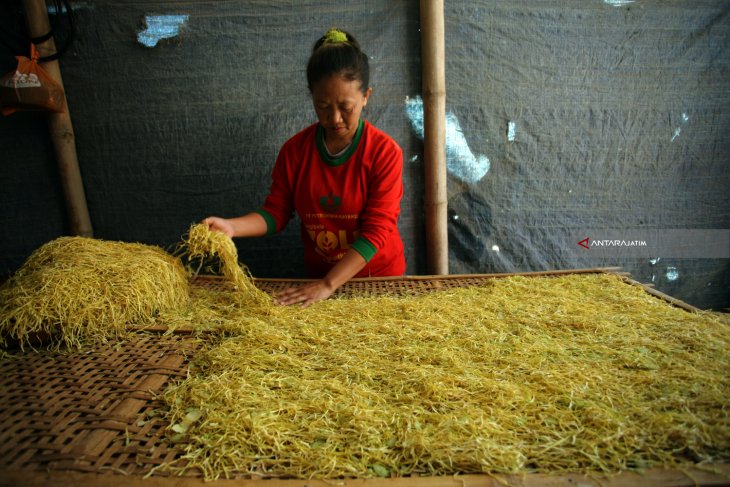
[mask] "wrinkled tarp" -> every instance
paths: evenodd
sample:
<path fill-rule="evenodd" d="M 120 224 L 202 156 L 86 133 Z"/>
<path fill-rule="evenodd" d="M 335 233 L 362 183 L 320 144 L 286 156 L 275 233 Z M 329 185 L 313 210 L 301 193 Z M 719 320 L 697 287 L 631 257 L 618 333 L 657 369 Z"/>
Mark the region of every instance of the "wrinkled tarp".
<path fill-rule="evenodd" d="M 729 156 L 730 1 L 580 1 L 446 1 L 447 132 L 450 268 L 451 273 L 509 272 L 620 265 L 636 279 L 702 308 L 730 308 L 730 265 L 727 259 L 600 258 L 580 252 L 574 237 L 586 228 L 730 229 Z M 76 2 L 77 40 L 61 62 L 95 236 L 167 246 L 176 243 L 189 224 L 211 214 L 234 216 L 255 208 L 264 200 L 276 152 L 286 138 L 315 120 L 304 78 L 304 66 L 315 38 L 334 24 L 354 32 L 371 58 L 374 93 L 364 116 L 393 136 L 405 151 L 405 193 L 400 228 L 406 243 L 409 274 L 426 273 L 423 220 L 423 170 L 420 93 L 420 38 L 417 2 L 173 2 L 104 1 Z M 45 125 L 36 114 L 18 114 L 0 120 L 2 203 L 0 273 L 13 272 L 36 246 L 67 232 L 62 194 Z M 297 221 L 276 237 L 237 241 L 242 259 L 260 277 L 303 277 Z M 12 70 L 12 56 L 0 46 L 0 68 Z"/>
<path fill-rule="evenodd" d="M 446 3 L 447 110 L 458 120 L 472 157 L 463 160 L 476 164 L 483 156 L 491 162 L 487 175 L 476 181 L 451 173 L 449 185 L 449 219 L 450 269 L 453 273 L 526 271 L 620 265 L 637 280 L 653 284 L 660 290 L 701 307 L 721 308 L 730 306 L 730 265 L 728 259 L 679 259 L 657 254 L 651 258 L 596 258 L 577 245 L 576 235 L 588 229 L 730 229 L 730 93 L 730 2 L 633 1 L 621 4 L 596 0 L 570 4 L 556 0 L 535 2 L 487 1 Z"/>

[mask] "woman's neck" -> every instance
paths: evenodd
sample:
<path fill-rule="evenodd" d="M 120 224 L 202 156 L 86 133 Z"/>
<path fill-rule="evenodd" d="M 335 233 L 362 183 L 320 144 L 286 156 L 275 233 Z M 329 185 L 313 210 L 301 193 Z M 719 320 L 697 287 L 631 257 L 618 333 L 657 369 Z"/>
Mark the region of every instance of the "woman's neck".
<path fill-rule="evenodd" d="M 325 143 L 325 147 L 330 156 L 336 157 L 342 154 L 352 143 L 352 139 L 348 141 L 343 140 L 329 141 L 325 138 L 324 143 Z"/>

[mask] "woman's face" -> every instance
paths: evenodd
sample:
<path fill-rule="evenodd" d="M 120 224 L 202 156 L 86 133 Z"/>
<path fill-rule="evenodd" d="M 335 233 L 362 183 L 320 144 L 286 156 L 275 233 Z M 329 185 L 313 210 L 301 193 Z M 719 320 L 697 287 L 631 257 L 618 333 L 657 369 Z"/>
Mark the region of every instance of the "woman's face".
<path fill-rule="evenodd" d="M 325 131 L 325 139 L 329 145 L 345 145 L 352 141 L 356 132 L 362 110 L 366 105 L 372 89 L 368 88 L 364 94 L 361 90 L 361 84 L 359 80 L 350 81 L 336 74 L 322 79 L 313 85 L 311 91 L 314 108 L 320 123 Z"/>

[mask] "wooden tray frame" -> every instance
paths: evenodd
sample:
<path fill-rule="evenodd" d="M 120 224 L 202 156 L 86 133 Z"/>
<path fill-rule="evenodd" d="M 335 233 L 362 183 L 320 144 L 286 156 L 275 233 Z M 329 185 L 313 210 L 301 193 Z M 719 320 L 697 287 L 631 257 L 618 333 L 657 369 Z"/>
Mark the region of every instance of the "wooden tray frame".
<path fill-rule="evenodd" d="M 0 486 L 162 486 L 191 487 L 212 485 L 193 474 L 185 477 L 171 477 L 156 472 L 149 478 L 143 478 L 161 464 L 178 460 L 183 452 L 183 446 L 169 442 L 165 424 L 154 411 L 164 406 L 158 395 L 173 381 L 186 375 L 190 357 L 199 349 L 200 343 L 189 333 L 160 334 L 165 328 L 137 334 L 135 339 L 124 342 L 111 342 L 85 351 L 69 353 L 30 351 L 0 363 Z M 517 475 L 507 476 L 469 475 L 450 477 L 410 477 L 386 479 L 334 479 L 330 480 L 252 479 L 244 478 L 216 481 L 214 485 L 281 487 L 307 486 L 426 487 L 438 485 L 499 486 L 507 485 L 545 487 L 557 485 L 618 487 L 641 486 L 669 487 L 730 485 L 730 464 L 720 464 L 701 469 L 677 470 L 653 469 L 643 474 L 625 472 L 615 476 L 592 475 Z M 345 285 L 338 293 L 346 295 L 384 292 L 406 294 L 430 292 L 436 289 L 482 284 L 487 280 L 517 275 L 530 276 L 552 276 L 569 274 L 608 273 L 620 275 L 627 284 L 638 286 L 657 297 L 692 312 L 698 309 L 635 281 L 618 268 L 587 269 L 511 274 L 488 274 L 356 279 Z M 269 292 L 307 281 L 300 279 L 256 279 L 257 286 Z M 228 284 L 221 278 L 200 275 L 192 284 L 217 289 L 225 289 Z"/>

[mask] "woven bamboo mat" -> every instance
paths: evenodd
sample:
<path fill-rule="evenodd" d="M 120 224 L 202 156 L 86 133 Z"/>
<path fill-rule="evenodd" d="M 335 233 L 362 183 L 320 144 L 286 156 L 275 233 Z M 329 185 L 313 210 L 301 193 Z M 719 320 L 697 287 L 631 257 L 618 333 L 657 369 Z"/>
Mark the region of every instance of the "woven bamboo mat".
<path fill-rule="evenodd" d="M 171 380 L 186 377 L 188 358 L 199 346 L 193 339 L 182 336 L 165 336 L 157 334 L 140 334 L 132 340 L 112 342 L 86 351 L 70 353 L 55 353 L 47 351 L 27 352 L 0 362 L 0 470 L 67 470 L 87 472 L 112 472 L 128 474 L 145 474 L 161 463 L 171 461 L 181 455 L 180 447 L 166 440 L 165 425 L 157 412 L 164 404 L 155 396 L 163 391 Z"/>
<path fill-rule="evenodd" d="M 628 273 L 622 272 L 620 267 L 603 267 L 599 268 L 568 270 L 502 274 L 465 274 L 438 276 L 411 276 L 351 279 L 337 290 L 333 296 L 358 297 L 388 294 L 401 295 L 415 295 L 428 293 L 437 290 L 482 285 L 493 279 L 515 276 L 553 276 L 579 274 L 611 273 L 627 277 Z M 306 279 L 260 279 L 254 279 L 257 287 L 272 294 L 291 286 L 307 282 Z M 232 290 L 231 286 L 224 278 L 216 276 L 196 276 L 191 284 L 214 290 Z"/>
<path fill-rule="evenodd" d="M 375 278 L 353 279 L 342 286 L 335 292 L 334 297 L 345 296 L 372 296 L 385 294 L 404 295 L 414 295 L 423 294 L 437 290 L 482 285 L 490 280 L 514 276 L 557 276 L 564 275 L 608 273 L 618 275 L 628 284 L 636 286 L 648 293 L 673 305 L 693 312 L 700 311 L 696 307 L 656 290 L 652 286 L 633 280 L 628 272 L 624 272 L 620 267 L 602 267 L 597 268 L 501 274 L 485 274 L 433 276 L 414 276 Z M 291 286 L 307 282 L 305 279 L 255 279 L 256 285 L 261 289 L 272 294 Z M 224 278 L 213 276 L 199 276 L 193 279 L 193 285 L 216 290 L 231 290 L 232 288 Z"/>
<path fill-rule="evenodd" d="M 125 341 L 115 341 L 79 352 L 56 353 L 47 351 L 29 351 L 0 362 L 0 471 L 70 471 L 142 477 L 153 472 L 155 476 L 169 474 L 154 469 L 164 463 L 179 462 L 184 446 L 170 442 L 166 424 L 157 413 L 164 405 L 157 397 L 172 381 L 186 376 L 189 360 L 202 345 L 193 337 L 182 334 L 139 333 Z M 354 280 L 340 288 L 339 295 L 370 295 L 382 293 L 417 294 L 445 288 L 474 285 L 502 275 L 455 276 L 395 278 Z M 300 281 L 260 279 L 256 285 L 268 292 L 274 292 Z M 228 285 L 221 278 L 197 277 L 192 284 L 213 289 L 226 289 Z M 616 268 L 528 274 L 543 275 L 589 272 L 617 272 Z"/>

